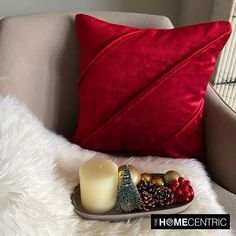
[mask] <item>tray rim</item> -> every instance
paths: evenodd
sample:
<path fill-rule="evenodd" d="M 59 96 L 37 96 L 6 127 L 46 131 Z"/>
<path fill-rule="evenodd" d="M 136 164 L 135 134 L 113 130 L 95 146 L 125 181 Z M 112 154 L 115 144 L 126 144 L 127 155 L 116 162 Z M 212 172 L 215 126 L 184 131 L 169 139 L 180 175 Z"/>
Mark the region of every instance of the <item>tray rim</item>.
<path fill-rule="evenodd" d="M 100 220 L 104 221 L 105 220 L 114 221 L 118 221 L 131 219 L 145 217 L 149 217 L 153 214 L 177 214 L 182 212 L 187 209 L 192 202 L 194 198 L 194 197 L 191 198 L 189 202 L 180 204 L 178 206 L 172 205 L 174 207 L 168 208 L 164 208 L 166 207 L 156 209 L 149 211 L 136 211 L 124 213 L 116 214 L 117 213 L 111 214 L 106 214 L 108 213 L 112 211 L 112 210 L 102 214 L 94 214 L 87 211 L 82 206 L 80 200 L 79 202 L 83 211 L 80 210 L 80 208 L 77 203 L 76 198 L 77 195 L 80 194 L 78 184 L 75 188 L 71 195 L 71 200 L 74 207 L 74 211 L 80 216 L 87 219 L 94 220 Z M 163 174 L 157 173 L 150 173 L 151 175 L 156 176 L 163 176 Z M 115 211 L 114 207 L 113 210 Z"/>

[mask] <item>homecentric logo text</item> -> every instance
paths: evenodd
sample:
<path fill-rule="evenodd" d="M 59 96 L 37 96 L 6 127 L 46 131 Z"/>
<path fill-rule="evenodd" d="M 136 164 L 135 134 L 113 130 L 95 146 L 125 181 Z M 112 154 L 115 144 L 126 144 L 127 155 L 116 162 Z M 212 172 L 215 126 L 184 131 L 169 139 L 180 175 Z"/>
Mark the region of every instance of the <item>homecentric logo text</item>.
<path fill-rule="evenodd" d="M 228 214 L 182 214 L 178 215 L 174 214 L 169 214 L 161 215 L 155 214 L 151 216 L 151 228 L 154 229 L 229 229 L 230 227 L 230 215 Z"/>

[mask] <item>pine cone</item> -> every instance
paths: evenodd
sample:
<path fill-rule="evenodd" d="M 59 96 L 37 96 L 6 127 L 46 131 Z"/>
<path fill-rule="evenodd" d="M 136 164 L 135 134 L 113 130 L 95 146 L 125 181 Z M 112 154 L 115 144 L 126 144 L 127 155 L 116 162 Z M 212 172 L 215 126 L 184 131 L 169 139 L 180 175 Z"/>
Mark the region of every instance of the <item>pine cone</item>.
<path fill-rule="evenodd" d="M 139 192 L 142 193 L 144 191 L 149 192 L 147 193 L 153 194 L 155 193 L 158 187 L 154 184 L 153 184 L 150 182 L 142 180 L 139 184 L 138 187 Z"/>
<path fill-rule="evenodd" d="M 149 193 L 148 192 L 144 190 L 144 192 L 143 190 L 140 194 L 142 199 L 142 203 L 140 207 L 140 209 L 142 209 L 146 211 L 150 211 L 152 209 L 156 207 L 156 202 L 155 198 L 153 194 Z"/>
<path fill-rule="evenodd" d="M 171 204 L 173 202 L 174 198 L 174 194 L 175 193 L 171 192 L 171 189 L 167 187 L 161 186 L 162 187 L 158 187 L 154 195 L 155 196 L 156 204 L 160 206 L 167 206 Z"/>

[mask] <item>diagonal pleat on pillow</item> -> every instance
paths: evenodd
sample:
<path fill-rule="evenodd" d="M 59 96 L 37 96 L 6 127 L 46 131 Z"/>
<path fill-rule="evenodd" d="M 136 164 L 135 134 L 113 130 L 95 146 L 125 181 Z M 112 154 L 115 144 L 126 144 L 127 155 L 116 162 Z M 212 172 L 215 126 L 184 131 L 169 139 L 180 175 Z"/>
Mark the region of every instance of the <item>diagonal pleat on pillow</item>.
<path fill-rule="evenodd" d="M 84 79 L 84 78 L 89 71 L 89 69 L 94 65 L 92 64 L 98 63 L 99 58 L 103 56 L 104 56 L 105 53 L 108 52 L 111 47 L 114 47 L 120 43 L 121 43 L 125 40 L 128 40 L 129 37 L 135 37 L 136 34 L 143 31 L 144 30 L 136 30 L 129 32 L 122 35 L 116 38 L 99 51 L 92 60 L 87 66 L 83 72 L 81 74 L 80 79 L 78 85 L 80 86 L 78 87 L 79 89 L 81 85 Z"/>

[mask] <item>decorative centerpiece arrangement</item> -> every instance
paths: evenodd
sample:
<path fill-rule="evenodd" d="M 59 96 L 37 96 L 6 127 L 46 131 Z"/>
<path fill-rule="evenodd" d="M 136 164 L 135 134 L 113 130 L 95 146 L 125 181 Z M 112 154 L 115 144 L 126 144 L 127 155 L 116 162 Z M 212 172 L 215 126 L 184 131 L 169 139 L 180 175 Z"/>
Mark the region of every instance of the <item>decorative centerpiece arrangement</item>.
<path fill-rule="evenodd" d="M 151 212 L 169 209 L 180 208 L 180 210 L 175 212 L 179 212 L 183 210 L 182 206 L 191 202 L 194 196 L 194 192 L 189 180 L 185 180 L 177 171 L 171 170 L 163 174 L 153 173 L 144 173 L 140 174 L 136 167 L 131 165 L 124 165 L 119 167 L 112 161 L 99 158 L 95 158 L 86 162 L 81 166 L 79 171 L 80 179 L 80 183 L 72 195 L 72 201 L 76 208 L 78 205 L 78 201 L 81 202 L 81 207 L 86 211 L 83 216 L 87 216 L 86 213 L 97 214 L 128 214 L 132 213 L 137 214 L 141 212 Z M 74 196 L 76 194 L 80 196 Z"/>
<path fill-rule="evenodd" d="M 157 207 L 164 207 L 176 204 L 189 202 L 192 197 L 193 197 L 194 193 L 189 180 L 185 180 L 177 171 L 172 170 L 168 171 L 163 175 L 144 173 L 139 176 L 138 170 L 134 166 L 127 165 L 119 167 L 120 186 L 118 192 L 117 203 L 117 207 L 122 210 L 127 212 L 136 209 L 142 209 L 146 211 L 149 211 Z M 138 192 L 134 190 L 136 183 Z M 124 200 L 127 206 L 124 208 Z M 134 207 L 129 208 L 130 205 Z"/>

